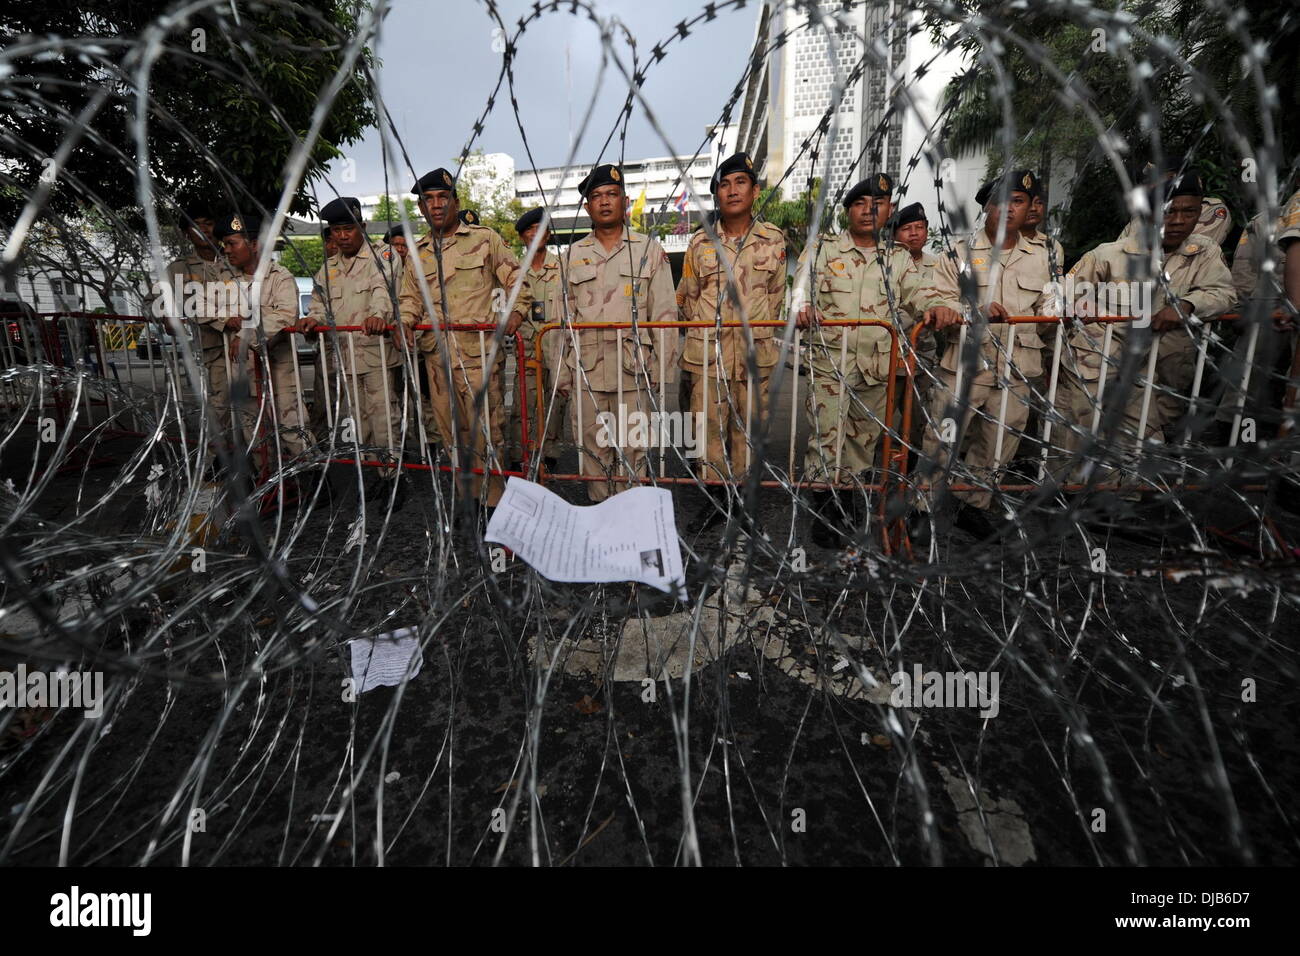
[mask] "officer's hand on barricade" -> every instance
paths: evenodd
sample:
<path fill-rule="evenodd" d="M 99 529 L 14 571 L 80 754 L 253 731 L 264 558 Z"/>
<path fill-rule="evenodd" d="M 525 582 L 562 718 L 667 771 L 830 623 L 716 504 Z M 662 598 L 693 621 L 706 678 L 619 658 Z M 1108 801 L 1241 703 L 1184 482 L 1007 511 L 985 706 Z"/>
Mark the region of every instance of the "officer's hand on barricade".
<path fill-rule="evenodd" d="M 524 317 L 521 312 L 512 312 L 505 326 L 505 334 L 512 335 L 518 330 L 523 321 Z"/>
<path fill-rule="evenodd" d="M 931 325 L 934 329 L 939 330 L 958 324 L 962 321 L 960 313 L 951 308 L 943 306 L 937 306 L 926 310 L 923 319 L 923 324 Z"/>
<path fill-rule="evenodd" d="M 999 302 L 991 302 L 988 306 L 987 311 L 990 321 L 995 322 L 1005 322 L 1010 318 L 1010 314 L 1006 308 Z"/>
<path fill-rule="evenodd" d="M 1152 318 L 1152 325 L 1155 331 L 1162 332 L 1179 326 L 1184 323 L 1184 315 L 1176 305 L 1170 304 L 1159 310 Z"/>
<path fill-rule="evenodd" d="M 1296 328 L 1295 315 L 1289 312 L 1285 312 L 1273 318 L 1273 324 L 1276 331 L 1281 332 L 1291 332 Z"/>
<path fill-rule="evenodd" d="M 810 304 L 804 304 L 796 315 L 796 326 L 801 329 L 807 329 L 817 324 L 818 318 L 816 311 Z"/>
<path fill-rule="evenodd" d="M 227 318 L 224 325 L 224 329 L 228 331 L 237 331 L 241 328 L 242 322 L 242 318 L 238 316 L 232 316 Z"/>
<path fill-rule="evenodd" d="M 309 316 L 300 319 L 293 328 L 296 332 L 306 334 L 313 338 L 316 334 L 315 331 L 316 323 L 315 319 Z"/>
<path fill-rule="evenodd" d="M 369 316 L 362 323 L 365 334 L 370 335 L 381 335 L 388 331 L 388 322 L 379 316 Z"/>

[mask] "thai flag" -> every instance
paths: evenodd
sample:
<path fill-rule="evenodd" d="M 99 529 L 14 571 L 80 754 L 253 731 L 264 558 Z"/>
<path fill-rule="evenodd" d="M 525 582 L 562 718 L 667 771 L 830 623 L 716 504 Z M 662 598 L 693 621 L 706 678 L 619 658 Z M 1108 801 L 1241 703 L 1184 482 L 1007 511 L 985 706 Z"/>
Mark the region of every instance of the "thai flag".
<path fill-rule="evenodd" d="M 684 189 L 680 195 L 676 198 L 675 207 L 678 212 L 685 212 L 687 204 L 688 191 Z"/>

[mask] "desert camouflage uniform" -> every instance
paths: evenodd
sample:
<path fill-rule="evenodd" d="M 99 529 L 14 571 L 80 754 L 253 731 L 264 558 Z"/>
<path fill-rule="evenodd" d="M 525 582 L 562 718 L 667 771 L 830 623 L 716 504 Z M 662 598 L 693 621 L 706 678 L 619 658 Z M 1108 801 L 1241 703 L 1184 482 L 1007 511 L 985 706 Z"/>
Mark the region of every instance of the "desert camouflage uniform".
<path fill-rule="evenodd" d="M 633 413 L 647 414 L 663 405 L 651 391 L 667 375 L 676 351 L 672 331 L 643 329 L 587 329 L 569 332 L 563 339 L 561 388 L 570 394 L 574 440 L 582 443 L 581 474 L 646 474 L 646 448 L 637 446 L 617 447 L 620 408 L 626 422 Z M 637 322 L 676 322 L 677 310 L 668 257 L 656 239 L 628 230 L 621 242 L 608 251 L 592 233 L 570 246 L 565 263 L 570 319 L 575 323 L 632 323 L 634 311 Z M 602 501 L 614 491 L 612 483 L 592 481 L 587 483 L 590 500 Z M 607 412 L 603 425 L 596 416 Z M 578 368 L 575 345 L 582 364 Z"/>
<path fill-rule="evenodd" d="M 185 300 L 175 303 L 177 317 L 187 317 L 197 326 L 200 354 L 196 356 L 206 368 L 208 388 L 206 404 L 215 414 L 217 426 L 224 431 L 231 425 L 229 414 L 230 394 L 228 356 L 229 336 L 223 331 L 228 314 L 219 307 L 210 309 L 209 293 L 213 292 L 211 304 L 223 303 L 233 291 L 234 273 L 223 255 L 218 253 L 213 261 L 204 260 L 195 250 L 167 265 L 165 273 L 166 286 L 174 291 L 176 278 L 181 277 L 183 295 L 192 294 L 195 290 L 184 290 L 191 283 L 197 283 L 202 295 L 202 301 L 195 300 L 190 308 Z M 193 312 L 192 318 L 184 315 L 187 311 Z"/>
<path fill-rule="evenodd" d="M 705 478 L 737 478 L 748 469 L 750 461 L 749 424 L 762 422 L 766 413 L 768 380 L 780 354 L 774 326 L 753 326 L 749 331 L 753 341 L 758 378 L 750 380 L 746 331 L 743 327 L 717 329 L 692 328 L 687 331 L 680 367 L 693 375 L 689 410 L 697 417 L 704 414 L 707 394 Z M 785 235 L 776 225 L 756 221 L 740 239 L 718 234 L 726 264 L 704 229 L 694 232 L 686 251 L 676 299 L 683 322 L 741 322 L 742 310 L 729 293 L 728 267 L 746 320 L 751 323 L 779 319 L 784 298 L 786 268 Z"/>
<path fill-rule="evenodd" d="M 804 463 L 805 481 L 849 481 L 874 466 L 877 442 L 885 424 L 891 351 L 894 339 L 888 327 L 872 325 L 854 326 L 819 325 L 807 333 L 810 377 L 806 408 L 812 429 Z M 820 243 L 813 275 L 819 321 L 852 319 L 881 320 L 892 324 L 899 340 L 898 363 L 902 365 L 913 326 L 929 307 L 946 304 L 926 282 L 921 269 L 902 245 L 858 247 L 849 232 Z"/>
<path fill-rule="evenodd" d="M 318 401 L 328 395 L 332 414 L 341 425 L 344 419 L 352 419 L 356 444 L 383 448 L 392 458 L 401 439 L 401 426 L 395 415 L 390 370 L 400 364 L 400 344 L 395 344 L 391 335 L 371 336 L 361 331 L 321 335 L 327 380 L 318 391 Z M 394 310 L 383 272 L 372 250 L 364 244 L 354 257 L 334 256 L 316 273 L 308 315 L 316 325 L 362 326 L 367 318 L 378 317 L 391 324 Z M 368 460 L 376 460 L 373 453 L 367 453 Z"/>
<path fill-rule="evenodd" d="M 1055 407 L 1066 422 L 1053 431 L 1053 445 L 1058 449 L 1053 471 L 1060 480 L 1068 477 L 1071 456 L 1081 443 L 1082 435 L 1091 431 L 1097 406 L 1096 395 L 1104 364 L 1107 368 L 1102 396 L 1102 414 L 1118 398 L 1125 400 L 1122 455 L 1131 456 L 1140 423 L 1149 348 L 1142 348 L 1134 386 L 1126 395 L 1117 396 L 1119 365 L 1132 322 L 1113 322 L 1108 362 L 1102 355 L 1106 323 L 1087 323 L 1072 334 L 1062 362 Z M 1230 308 L 1234 299 L 1231 275 L 1220 250 L 1210 237 L 1194 233 L 1175 251 L 1162 257 L 1169 290 L 1182 301 L 1191 304 L 1199 319 L 1213 318 Z M 1197 344 L 1186 326 L 1154 333 L 1158 343 L 1155 378 L 1143 438 L 1157 437 L 1187 409 L 1186 394 L 1193 378 Z M 1070 272 L 1076 282 L 1114 282 L 1120 294 L 1120 314 L 1133 314 L 1138 304 L 1127 302 L 1130 281 L 1145 281 L 1147 254 L 1136 238 L 1102 245 L 1084 255 Z M 1162 282 L 1155 285 L 1150 304 L 1152 317 L 1168 303 Z"/>
<path fill-rule="evenodd" d="M 440 331 L 436 329 L 420 333 L 418 344 L 427 366 L 433 410 L 443 440 L 457 434 L 454 452 L 457 467 L 501 470 L 504 466 L 503 424 L 505 419 L 503 377 L 506 350 L 514 347 L 514 336 L 503 338 L 491 370 L 483 367 L 494 347 L 494 331 Z M 413 259 L 404 271 L 400 308 L 402 322 L 408 326 L 427 324 L 498 324 L 502 317 L 494 308 L 494 290 L 502 290 L 499 297 L 503 306 L 520 274 L 519 263 L 499 235 L 486 227 L 461 224 L 452 235 L 441 239 L 442 274 L 446 277 L 445 289 L 440 281 L 432 233 L 418 240 Z M 477 499 L 486 483 L 486 504 L 495 507 L 505 486 L 501 476 L 493 476 L 485 483 L 482 475 L 469 475 L 471 494 Z M 510 310 L 527 314 L 531 299 L 526 277 Z M 485 384 L 488 428 L 484 428 L 474 399 Z M 432 317 L 426 311 L 421 279 L 425 283 L 434 311 Z M 458 428 L 453 428 L 453 400 Z M 447 378 L 447 363 L 452 374 L 450 387 Z M 445 292 L 447 315 L 442 315 Z"/>
<path fill-rule="evenodd" d="M 1278 331 L 1270 317 L 1273 313 L 1284 309 L 1285 292 L 1282 286 L 1282 272 L 1285 255 L 1283 244 L 1300 238 L 1300 190 L 1288 200 L 1275 224 L 1276 241 L 1272 251 L 1276 266 L 1272 274 L 1261 277 L 1260 266 L 1267 252 L 1265 223 L 1257 215 L 1241 234 L 1231 271 L 1238 302 L 1240 334 L 1233 352 L 1220 371 L 1225 388 L 1216 413 L 1218 421 L 1233 422 L 1237 413 L 1277 423 L 1280 419 L 1280 409 L 1272 398 L 1279 378 L 1288 376 L 1295 345 L 1295 331 Z M 1244 394 L 1241 386 L 1246 368 L 1252 328 L 1255 340 L 1249 380 Z"/>
<path fill-rule="evenodd" d="M 270 430 L 265 426 L 272 418 L 278 423 L 281 448 L 289 455 L 300 455 L 313 440 L 306 422 L 300 390 L 301 371 L 296 364 L 296 336 L 287 331 L 297 324 L 299 317 L 298 289 L 294 277 L 281 265 L 272 261 L 266 272 L 260 288 L 258 311 L 262 335 L 253 327 L 241 329 L 240 338 L 248 349 L 260 349 L 265 341 L 269 344 L 265 365 L 250 353 L 249 369 L 255 365 L 261 369 L 262 380 L 256 388 L 259 393 L 258 407 L 247 410 L 244 419 L 244 435 L 250 446 L 255 442 L 254 427 L 259 414 L 262 423 L 258 430 L 269 442 Z M 273 397 L 273 405 L 266 401 L 268 390 Z M 240 281 L 251 281 L 253 276 L 241 276 Z M 266 377 L 269 365 L 269 383 Z"/>
<path fill-rule="evenodd" d="M 962 442 L 968 428 L 972 431 L 962 459 L 969 475 L 959 476 L 958 484 L 991 484 L 1015 454 L 1029 413 L 1030 380 L 1043 374 L 1043 342 L 1038 324 L 989 324 L 985 330 L 974 369 L 962 370 L 961 392 L 970 382 L 968 403 L 950 423 L 956 442 Z M 949 304 L 963 311 L 958 273 L 972 272 L 977 285 L 979 306 L 984 309 L 998 301 L 1011 316 L 1042 315 L 1049 299 L 1049 268 L 1046 242 L 1018 237 L 1017 245 L 997 255 L 986 230 L 980 229 L 968 239 L 955 243 L 953 255 L 941 257 L 935 273 L 936 292 Z M 959 330 L 950 330 L 937 381 L 931 390 L 928 421 L 923 440 L 923 455 L 941 469 L 946 467 L 953 443 L 943 441 L 946 420 L 958 398 L 957 372 L 961 363 Z M 955 496 L 976 507 L 988 508 L 991 501 L 990 491 L 954 491 Z M 1004 399 L 1006 407 L 1000 456 L 997 452 L 999 425 Z M 972 327 L 967 335 L 978 334 Z"/>
<path fill-rule="evenodd" d="M 546 403 L 550 401 L 563 331 L 556 329 L 542 336 L 541 331 L 544 325 L 562 321 L 560 262 L 553 253 L 546 252 L 542 267 L 536 270 L 530 263 L 527 274 L 532 296 L 532 307 L 519 329 L 528 362 L 536 361 L 539 340 L 544 347 L 542 385 Z M 524 395 L 516 397 L 511 413 L 510 433 L 512 444 L 522 461 L 523 444 L 521 406 L 526 401 L 528 412 L 528 428 L 534 454 L 540 448 L 545 456 L 555 456 L 567 405 L 562 399 L 549 413 L 544 406 L 539 410 L 536 367 L 528 365 Z M 539 446 L 540 430 L 545 428 L 544 442 Z"/>

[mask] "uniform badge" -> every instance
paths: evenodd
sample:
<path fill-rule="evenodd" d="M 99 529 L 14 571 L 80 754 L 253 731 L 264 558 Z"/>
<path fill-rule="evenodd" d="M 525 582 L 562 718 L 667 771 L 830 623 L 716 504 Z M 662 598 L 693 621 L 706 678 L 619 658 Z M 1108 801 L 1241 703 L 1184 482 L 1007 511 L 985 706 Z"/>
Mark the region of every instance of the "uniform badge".
<path fill-rule="evenodd" d="M 616 169 L 611 169 L 609 175 L 615 182 L 619 182 L 621 178 L 619 171 Z"/>
<path fill-rule="evenodd" d="M 242 221 L 238 216 L 233 216 L 231 220 L 231 230 L 238 232 L 242 232 L 244 228 Z"/>
<path fill-rule="evenodd" d="M 1032 189 L 1033 181 L 1031 173 L 1026 173 L 1022 179 L 1022 184 L 1025 189 L 1028 190 Z"/>
<path fill-rule="evenodd" d="M 746 155 L 745 160 L 746 164 L 749 169 L 753 169 L 753 164 L 751 158 Z"/>
<path fill-rule="evenodd" d="M 1222 219 L 1226 218 L 1227 213 L 1225 208 L 1221 207 L 1215 210 L 1213 218 L 1218 219 Z"/>
<path fill-rule="evenodd" d="M 883 174 L 878 177 L 878 187 L 880 191 L 885 192 L 889 191 L 889 183 L 886 177 Z"/>
<path fill-rule="evenodd" d="M 1193 243 L 1186 246 L 1186 250 L 1188 254 L 1196 253 L 1200 248 L 1200 244 Z"/>
<path fill-rule="evenodd" d="M 442 176 L 443 181 L 446 186 L 450 188 L 453 184 L 452 180 L 449 174 L 444 170 Z"/>
<path fill-rule="evenodd" d="M 972 265 L 977 266 L 982 266 L 986 263 L 986 259 L 981 257 L 972 259 Z"/>

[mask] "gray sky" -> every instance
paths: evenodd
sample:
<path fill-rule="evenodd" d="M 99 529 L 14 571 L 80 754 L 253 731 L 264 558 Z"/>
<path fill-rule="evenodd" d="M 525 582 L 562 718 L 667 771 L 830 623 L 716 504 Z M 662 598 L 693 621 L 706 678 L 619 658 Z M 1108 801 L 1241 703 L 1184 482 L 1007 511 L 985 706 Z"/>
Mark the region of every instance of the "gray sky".
<path fill-rule="evenodd" d="M 500 72 L 501 54 L 493 51 L 493 27 L 485 4 L 473 0 L 394 0 L 378 45 L 381 93 L 418 175 L 442 165 L 450 168 L 468 139 Z M 685 41 L 676 38 L 675 24 L 703 12 L 704 0 L 595 0 L 602 18 L 617 17 L 635 37 L 640 58 L 646 62 L 655 44 L 674 37 L 663 62 L 646 66 L 645 96 L 674 150 L 688 154 L 699 148 L 706 126 L 716 121 L 741 75 L 754 33 L 759 3 L 719 14 L 713 22 L 700 23 Z M 576 131 L 595 88 L 602 51 L 598 30 L 582 13 L 574 17 L 563 4 L 558 13 L 546 13 L 523 34 L 515 62 L 515 87 L 528 144 L 539 167 L 564 163 L 570 145 L 571 117 Z M 591 162 L 612 129 L 629 88 L 612 60 L 607 67 L 596 108 L 574 162 Z M 385 191 L 379 132 L 373 130 L 364 141 L 345 150 L 355 162 L 356 182 L 342 183 L 337 162 L 330 178 L 342 194 L 366 195 Z M 520 169 L 530 165 L 504 84 L 477 144 L 486 152 L 509 152 Z M 638 108 L 628 130 L 626 157 L 632 159 L 671 153 Z M 501 0 L 498 6 L 512 36 L 519 18 L 531 10 L 532 0 Z M 389 191 L 407 192 L 412 179 L 401 160 Z M 630 71 L 630 49 L 620 42 L 619 54 Z M 617 158 L 617 137 L 605 158 Z"/>

